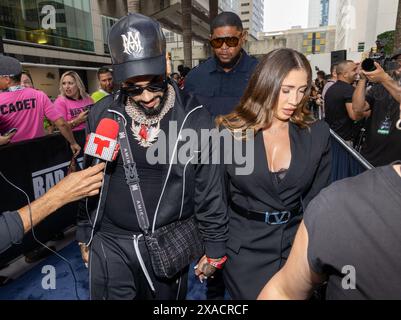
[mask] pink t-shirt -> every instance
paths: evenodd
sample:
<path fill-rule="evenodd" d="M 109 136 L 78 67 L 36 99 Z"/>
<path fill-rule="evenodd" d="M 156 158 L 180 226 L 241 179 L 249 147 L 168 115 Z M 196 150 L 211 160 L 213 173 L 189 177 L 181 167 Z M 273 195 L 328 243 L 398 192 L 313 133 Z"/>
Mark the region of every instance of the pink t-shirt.
<path fill-rule="evenodd" d="M 85 111 L 89 109 L 94 103 L 92 98 L 88 97 L 83 99 L 78 100 L 74 100 L 67 98 L 63 96 L 60 96 L 55 100 L 54 104 L 59 113 L 61 113 L 66 121 L 70 121 L 76 118 L 80 113 Z M 85 123 L 83 123 L 73 129 L 75 131 L 85 129 Z"/>
<path fill-rule="evenodd" d="M 45 93 L 31 88 L 25 88 L 20 90 L 9 92 L 0 92 L 0 133 L 3 134 L 12 128 L 17 128 L 18 130 L 11 140 L 11 142 L 15 142 L 32 139 L 44 136 L 44 121 L 45 115 L 49 120 L 54 121 L 62 117 L 62 115 L 57 111 L 52 103 Z"/>

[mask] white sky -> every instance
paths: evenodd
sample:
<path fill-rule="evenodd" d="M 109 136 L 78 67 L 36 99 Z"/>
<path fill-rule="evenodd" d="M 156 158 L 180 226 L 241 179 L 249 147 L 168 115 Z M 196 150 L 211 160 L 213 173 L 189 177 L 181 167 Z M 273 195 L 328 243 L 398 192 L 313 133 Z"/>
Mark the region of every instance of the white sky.
<path fill-rule="evenodd" d="M 265 20 L 264 31 L 266 32 L 284 30 L 290 29 L 292 26 L 296 26 L 307 27 L 308 21 L 308 8 L 309 0 L 264 0 Z"/>

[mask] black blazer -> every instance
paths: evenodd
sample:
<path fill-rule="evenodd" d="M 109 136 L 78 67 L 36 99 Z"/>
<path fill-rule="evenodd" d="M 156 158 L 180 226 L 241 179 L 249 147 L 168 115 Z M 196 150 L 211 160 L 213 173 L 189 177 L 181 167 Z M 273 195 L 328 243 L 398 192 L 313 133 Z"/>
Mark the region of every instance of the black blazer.
<path fill-rule="evenodd" d="M 308 128 L 302 129 L 291 122 L 289 127 L 290 143 L 292 156 L 289 169 L 284 179 L 279 183 L 269 171 L 263 139 L 263 133 L 259 132 L 255 137 L 254 143 L 254 169 L 252 173 L 247 175 L 236 175 L 236 169 L 243 166 L 235 164 L 225 166 L 225 172 L 227 188 L 228 203 L 234 202 L 238 207 L 263 212 L 293 211 L 301 206 L 305 208 L 311 200 L 324 188 L 329 184 L 331 173 L 330 135 L 328 124 L 318 121 Z M 260 221 L 248 220 L 238 213 L 237 209 L 229 208 L 229 239 L 227 243 L 227 249 L 228 260 L 224 269 L 224 279 L 228 290 L 232 299 L 255 299 L 265 284 L 280 268 L 288 257 L 295 235 L 302 218 L 301 214 L 293 215 L 288 223 L 281 225 L 268 225 Z"/>
<path fill-rule="evenodd" d="M 292 157 L 289 169 L 286 176 L 279 185 L 269 171 L 263 139 L 262 131 L 255 136 L 254 157 L 254 169 L 252 174 L 241 176 L 235 174 L 236 164 L 226 165 L 226 177 L 228 185 L 228 200 L 250 210 L 265 211 L 275 210 L 280 211 L 291 210 L 299 206 L 301 200 L 304 209 L 313 198 L 324 188 L 328 186 L 330 181 L 331 164 L 330 134 L 328 125 L 322 121 L 317 121 L 308 128 L 302 129 L 290 122 L 289 131 Z"/>

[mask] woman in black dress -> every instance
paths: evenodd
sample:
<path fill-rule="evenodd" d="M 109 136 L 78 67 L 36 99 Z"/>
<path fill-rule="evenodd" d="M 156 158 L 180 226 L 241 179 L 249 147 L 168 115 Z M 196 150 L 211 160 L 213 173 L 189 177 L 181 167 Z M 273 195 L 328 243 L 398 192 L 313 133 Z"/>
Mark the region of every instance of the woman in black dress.
<path fill-rule="evenodd" d="M 228 259 L 224 268 L 224 280 L 231 298 L 236 299 L 256 299 L 264 285 L 285 263 L 302 217 L 303 210 L 314 196 L 323 188 L 328 186 L 330 177 L 330 136 L 328 126 L 323 122 L 313 120 L 307 108 L 312 82 L 312 74 L 309 62 L 302 54 L 290 49 L 278 49 L 266 55 L 257 67 L 239 104 L 233 113 L 217 118 L 217 124 L 233 132 L 249 130 L 254 130 L 254 149 L 251 156 L 247 155 L 247 161 L 252 160 L 254 165 L 254 171 L 248 175 L 237 175 L 239 164 L 225 164 L 225 173 L 230 220 L 229 224 Z M 241 143 L 247 143 L 246 139 Z"/>

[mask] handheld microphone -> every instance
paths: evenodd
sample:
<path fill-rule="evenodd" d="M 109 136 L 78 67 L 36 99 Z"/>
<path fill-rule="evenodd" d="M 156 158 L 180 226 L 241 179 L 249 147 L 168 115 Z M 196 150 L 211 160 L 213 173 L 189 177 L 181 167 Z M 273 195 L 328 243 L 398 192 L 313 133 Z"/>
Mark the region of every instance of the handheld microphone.
<path fill-rule="evenodd" d="M 91 133 L 87 136 L 84 151 L 85 154 L 96 158 L 94 165 L 95 165 L 103 161 L 107 162 L 114 161 L 117 156 L 119 149 L 119 145 L 117 139 L 119 129 L 119 125 L 115 120 L 107 118 L 103 118 L 99 123 L 96 130 L 96 133 Z"/>

